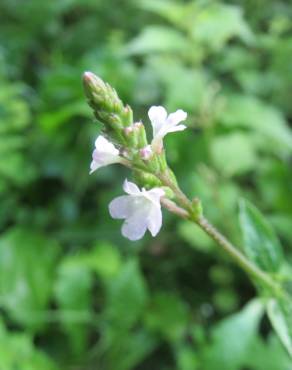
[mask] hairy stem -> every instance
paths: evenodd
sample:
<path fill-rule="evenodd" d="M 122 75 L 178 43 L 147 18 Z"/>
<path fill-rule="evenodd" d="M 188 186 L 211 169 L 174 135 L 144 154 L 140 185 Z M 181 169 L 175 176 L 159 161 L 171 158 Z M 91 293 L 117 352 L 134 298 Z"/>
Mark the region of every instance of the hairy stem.
<path fill-rule="evenodd" d="M 223 249 L 241 268 L 251 276 L 256 279 L 261 281 L 265 286 L 273 291 L 278 294 L 280 288 L 278 284 L 267 274 L 246 258 L 238 249 L 208 221 L 205 217 L 201 216 L 195 221 L 200 227 L 202 229 L 219 245 L 223 248 Z"/>
<path fill-rule="evenodd" d="M 196 224 L 218 244 L 231 258 L 235 262 L 249 275 L 253 278 L 261 282 L 263 286 L 264 286 L 275 293 L 275 295 L 282 295 L 282 289 L 269 275 L 257 267 L 253 262 L 249 261 L 247 257 L 220 232 L 202 215 L 198 214 L 194 209 L 195 204 L 193 204 L 176 184 L 164 173 L 158 176 L 162 183 L 172 189 L 176 197 L 178 205 L 171 201 L 164 199 L 162 202 L 165 208 L 183 218 L 188 219 Z"/>

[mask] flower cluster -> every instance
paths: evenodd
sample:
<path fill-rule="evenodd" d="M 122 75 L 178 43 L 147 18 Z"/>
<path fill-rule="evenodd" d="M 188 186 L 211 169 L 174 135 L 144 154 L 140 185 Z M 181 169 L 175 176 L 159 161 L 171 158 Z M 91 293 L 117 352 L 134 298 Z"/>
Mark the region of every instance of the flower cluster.
<path fill-rule="evenodd" d="M 145 128 L 142 122 L 132 123 L 132 111 L 127 105 L 125 108 L 112 88 L 90 72 L 85 72 L 84 77 L 84 84 L 87 98 L 97 117 L 104 125 L 104 135 L 99 135 L 96 140 L 89 172 L 92 173 L 101 167 L 116 163 L 123 164 L 133 169 L 140 180 L 142 179 L 149 190 L 139 188 L 135 183 L 125 180 L 123 187 L 126 195 L 115 198 L 109 205 L 110 216 L 117 219 L 125 219 L 122 228 L 122 235 L 131 240 L 137 240 L 143 237 L 147 228 L 154 237 L 159 231 L 162 224 L 161 199 L 167 195 L 164 187 L 152 185 L 155 184 L 161 185 L 155 174 L 165 171 L 167 166 L 163 146 L 163 138 L 169 133 L 183 130 L 187 127 L 179 122 L 186 120 L 187 114 L 181 109 L 168 115 L 164 107 L 160 106 L 152 106 L 147 113 L 152 126 L 153 136 L 151 143 L 147 142 Z"/>

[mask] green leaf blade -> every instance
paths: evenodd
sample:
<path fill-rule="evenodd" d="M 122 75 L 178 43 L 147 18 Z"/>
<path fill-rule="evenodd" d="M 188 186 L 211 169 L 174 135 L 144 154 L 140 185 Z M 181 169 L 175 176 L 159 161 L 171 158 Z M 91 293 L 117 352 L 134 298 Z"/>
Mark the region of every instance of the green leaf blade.
<path fill-rule="evenodd" d="M 283 300 L 270 299 L 267 304 L 267 313 L 271 323 L 275 330 L 280 340 L 291 358 L 292 358 L 292 305 L 291 301 Z"/>
<path fill-rule="evenodd" d="M 280 243 L 273 229 L 256 207 L 247 201 L 243 199 L 240 203 L 240 224 L 244 241 L 244 250 L 246 254 L 258 267 L 267 272 L 272 273 L 278 272 L 283 262 L 283 255 Z"/>

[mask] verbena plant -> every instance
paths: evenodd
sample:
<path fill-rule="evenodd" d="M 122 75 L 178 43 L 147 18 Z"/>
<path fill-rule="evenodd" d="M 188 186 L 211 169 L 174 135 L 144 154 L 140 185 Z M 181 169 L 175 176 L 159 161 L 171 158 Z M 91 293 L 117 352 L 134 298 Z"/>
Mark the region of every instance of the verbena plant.
<path fill-rule="evenodd" d="M 189 199 L 179 186 L 176 176 L 167 163 L 167 158 L 163 140 L 166 134 L 184 130 L 188 127 L 180 122 L 186 121 L 187 115 L 182 109 L 168 115 L 164 107 L 160 106 L 153 106 L 149 109 L 148 114 L 152 127 L 153 133 L 152 141 L 148 141 L 144 124 L 140 121 L 135 122 L 131 108 L 124 105 L 113 88 L 91 72 L 86 72 L 83 77 L 86 96 L 95 116 L 102 124 L 102 134 L 97 137 L 90 167 L 92 173 L 101 167 L 116 163 L 126 166 L 132 171 L 133 182 L 125 180 L 123 188 L 127 195 L 120 196 L 111 201 L 109 205 L 109 212 L 113 218 L 125 220 L 122 226 L 122 235 L 131 240 L 137 240 L 142 238 L 148 228 L 153 237 L 157 235 L 163 223 L 161 205 L 179 217 L 190 221 L 197 225 L 216 242 L 232 260 L 244 270 L 255 286 L 259 297 L 275 330 L 288 353 L 292 357 L 292 301 L 289 294 L 285 273 L 287 268 L 280 243 L 271 226 L 255 206 L 244 200 L 240 200 L 240 212 L 239 217 L 244 239 L 242 250 L 237 247 L 213 225 L 209 221 L 203 211 L 203 206 L 197 193 L 193 199 Z"/>

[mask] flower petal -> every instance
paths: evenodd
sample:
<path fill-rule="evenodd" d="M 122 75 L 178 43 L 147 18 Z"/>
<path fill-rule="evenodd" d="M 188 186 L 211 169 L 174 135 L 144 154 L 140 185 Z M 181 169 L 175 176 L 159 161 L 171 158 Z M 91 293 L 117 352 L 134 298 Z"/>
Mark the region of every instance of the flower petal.
<path fill-rule="evenodd" d="M 178 131 L 182 131 L 186 129 L 188 127 L 182 124 L 181 125 L 177 125 L 169 128 L 167 131 L 167 133 L 175 132 Z"/>
<path fill-rule="evenodd" d="M 131 197 L 127 195 L 126 195 L 115 198 L 111 201 L 109 205 L 109 211 L 112 218 L 118 219 L 129 218 L 133 211 L 133 206 Z"/>
<path fill-rule="evenodd" d="M 179 122 L 184 121 L 187 117 L 187 113 L 180 109 L 175 112 L 170 114 L 169 115 L 167 119 L 167 124 L 173 126 L 177 125 Z"/>
<path fill-rule="evenodd" d="M 119 153 L 118 149 L 116 149 L 114 145 L 104 137 L 101 135 L 99 135 L 95 141 L 95 146 L 98 151 L 100 151 L 110 153 L 113 155 L 119 155 Z"/>
<path fill-rule="evenodd" d="M 148 215 L 147 222 L 147 226 L 152 236 L 156 236 L 158 233 L 162 225 L 162 213 L 161 209 L 160 204 L 158 205 L 153 205 Z"/>
<path fill-rule="evenodd" d="M 119 163 L 121 160 L 118 149 L 116 149 L 112 143 L 107 140 L 107 139 L 100 135 L 101 136 L 98 136 L 95 142 L 95 149 L 93 152 L 92 157 L 93 161 L 91 162 L 90 169 L 91 169 L 90 174 L 99 168 L 110 164 Z"/>
<path fill-rule="evenodd" d="M 124 182 L 123 186 L 123 190 L 128 194 L 131 195 L 139 195 L 141 192 L 138 187 L 137 185 L 132 182 L 131 182 L 126 179 Z"/>
<path fill-rule="evenodd" d="M 164 196 L 165 194 L 164 190 L 161 188 L 152 188 L 152 189 L 148 191 L 144 191 L 143 194 L 145 194 L 144 196 L 146 197 L 152 202 L 156 204 L 160 204 L 160 198 Z"/>
<path fill-rule="evenodd" d="M 153 106 L 149 109 L 148 114 L 149 118 L 151 122 L 153 130 L 153 136 L 155 137 L 158 133 L 161 128 L 165 123 L 167 118 L 167 112 L 164 107 L 160 106 Z"/>
<path fill-rule="evenodd" d="M 139 218 L 135 215 L 127 219 L 126 220 L 123 225 L 121 231 L 122 231 L 122 235 L 133 241 L 141 239 L 144 235 L 147 229 L 147 216 L 145 219 L 145 214 L 141 213 Z"/>

